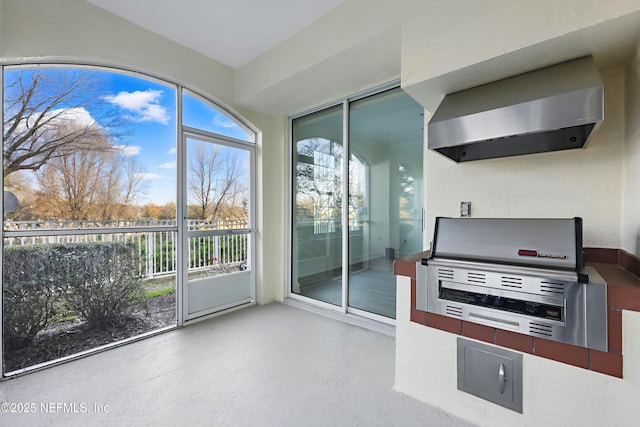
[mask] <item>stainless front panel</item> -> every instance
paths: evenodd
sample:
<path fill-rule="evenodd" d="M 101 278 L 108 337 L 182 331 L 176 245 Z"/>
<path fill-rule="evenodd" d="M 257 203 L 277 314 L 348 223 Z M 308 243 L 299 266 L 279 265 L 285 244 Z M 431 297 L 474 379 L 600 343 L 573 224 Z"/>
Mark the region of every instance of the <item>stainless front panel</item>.
<path fill-rule="evenodd" d="M 607 351 L 607 317 L 606 284 L 592 268 L 585 269 L 585 273 L 589 274 L 590 280 L 588 284 L 576 283 L 574 274 L 558 272 L 554 276 L 548 271 L 541 271 L 535 274 L 535 269 L 502 268 L 498 270 L 489 264 L 430 260 L 428 267 L 417 263 L 417 309 L 446 316 L 507 330 L 603 351 Z M 512 312 L 489 306 L 481 306 L 440 298 L 441 288 L 461 290 L 490 296 L 558 306 L 562 308 L 562 318 L 558 320 L 531 316 L 526 314 Z M 533 274 L 523 274 L 524 270 Z"/>

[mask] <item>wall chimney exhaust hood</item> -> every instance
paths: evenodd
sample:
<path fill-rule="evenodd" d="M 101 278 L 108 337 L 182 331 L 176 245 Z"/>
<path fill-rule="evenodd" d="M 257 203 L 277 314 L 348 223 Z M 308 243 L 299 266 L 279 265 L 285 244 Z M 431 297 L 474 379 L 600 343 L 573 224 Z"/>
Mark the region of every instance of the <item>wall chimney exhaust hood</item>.
<path fill-rule="evenodd" d="M 593 58 L 589 56 L 512 77 L 502 80 L 447 95 L 436 110 L 428 125 L 428 147 L 458 162 L 578 148 L 585 146 L 590 136 L 604 118 L 604 87 Z"/>

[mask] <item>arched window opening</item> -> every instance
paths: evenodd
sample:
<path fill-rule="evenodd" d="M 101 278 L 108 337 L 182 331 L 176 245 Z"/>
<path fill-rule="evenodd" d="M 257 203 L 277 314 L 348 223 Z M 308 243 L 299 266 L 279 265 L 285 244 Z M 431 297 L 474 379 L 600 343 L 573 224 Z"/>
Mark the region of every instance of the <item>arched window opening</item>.
<path fill-rule="evenodd" d="M 178 293 L 182 272 L 208 271 L 211 276 L 227 273 L 221 259 L 246 267 L 249 237 L 230 237 L 221 232 L 208 239 L 188 239 L 189 251 L 198 257 L 191 262 L 183 262 L 178 230 L 184 225 L 175 213 L 190 209 L 183 195 L 188 184 L 187 167 L 178 166 L 179 152 L 184 149 L 178 134 L 179 125 L 231 141 L 255 142 L 255 133 L 239 119 L 202 97 L 176 85 L 140 74 L 105 68 L 63 65 L 3 66 L 3 261 L 2 265 L 3 349 L 3 376 L 99 347 L 133 339 L 147 333 L 178 325 Z M 232 168 L 222 163 L 231 161 L 230 149 L 222 144 L 216 170 L 226 172 L 226 181 L 212 173 L 213 190 L 225 195 L 215 199 L 216 224 L 223 229 L 233 220 L 234 228 L 248 228 L 249 183 L 251 160 L 234 160 Z"/>

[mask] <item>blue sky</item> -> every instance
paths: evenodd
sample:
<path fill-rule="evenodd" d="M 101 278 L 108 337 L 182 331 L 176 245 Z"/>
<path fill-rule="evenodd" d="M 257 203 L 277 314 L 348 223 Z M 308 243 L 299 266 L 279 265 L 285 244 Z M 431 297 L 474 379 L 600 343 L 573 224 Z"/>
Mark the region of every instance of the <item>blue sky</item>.
<path fill-rule="evenodd" d="M 79 121 L 91 120 L 103 125 L 105 100 L 124 125 L 124 135 L 110 142 L 121 149 L 124 155 L 135 157 L 144 170 L 143 178 L 145 182 L 146 195 L 138 200 L 139 204 L 154 203 L 160 205 L 175 201 L 176 173 L 176 90 L 175 86 L 161 84 L 154 80 L 143 79 L 132 75 L 100 71 L 93 69 L 77 70 L 71 71 L 58 68 L 44 71 L 52 75 L 63 76 L 72 73 L 86 73 L 99 82 L 97 93 L 91 93 L 84 109 L 76 109 L 70 114 Z M 246 132 L 227 117 L 195 97 L 186 94 L 183 98 L 183 116 L 185 125 L 245 140 L 249 138 Z M 18 75 L 19 70 L 9 68 L 5 73 L 5 86 Z"/>

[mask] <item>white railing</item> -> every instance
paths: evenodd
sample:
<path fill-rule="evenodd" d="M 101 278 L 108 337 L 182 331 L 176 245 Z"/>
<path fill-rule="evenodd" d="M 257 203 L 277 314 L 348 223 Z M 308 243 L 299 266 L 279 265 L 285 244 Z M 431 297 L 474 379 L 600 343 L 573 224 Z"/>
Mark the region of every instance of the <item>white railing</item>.
<path fill-rule="evenodd" d="M 341 230 L 341 218 L 321 218 L 303 217 L 297 219 L 296 222 L 297 227 L 313 227 L 314 234 L 321 234 L 334 233 Z M 366 221 L 364 218 L 349 218 L 349 231 L 360 231 Z"/>
<path fill-rule="evenodd" d="M 140 272 L 144 277 L 152 277 L 173 274 L 177 271 L 177 224 L 175 220 L 163 220 L 149 219 L 143 220 L 86 221 L 58 221 L 54 220 L 34 221 L 5 221 L 4 228 L 11 236 L 3 238 L 5 247 L 50 244 L 67 244 L 101 242 L 113 242 L 130 243 L 136 246 L 141 259 Z M 234 266 L 247 262 L 248 232 L 223 233 L 189 238 L 189 270 L 195 270 L 219 265 Z M 246 220 L 205 220 L 189 219 L 187 223 L 187 231 L 210 230 L 219 231 L 248 229 Z M 86 234 L 69 233 L 69 231 L 86 231 Z M 38 235 L 37 231 L 42 231 L 44 235 Z M 163 228 L 163 230 L 153 230 L 153 228 Z M 97 229 L 105 232 L 96 233 Z"/>

